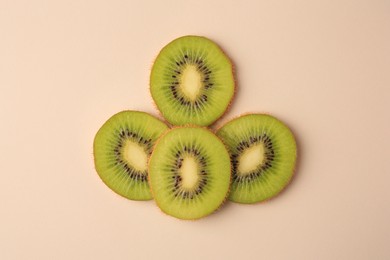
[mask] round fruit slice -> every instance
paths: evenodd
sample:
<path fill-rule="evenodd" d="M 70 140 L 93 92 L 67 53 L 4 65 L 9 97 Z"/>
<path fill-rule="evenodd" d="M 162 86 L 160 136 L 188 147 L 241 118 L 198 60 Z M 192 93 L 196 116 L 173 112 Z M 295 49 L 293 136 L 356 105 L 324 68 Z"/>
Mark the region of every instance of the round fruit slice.
<path fill-rule="evenodd" d="M 150 83 L 150 89 L 152 97 L 158 108 L 162 114 L 171 124 L 176 125 L 194 124 L 204 126 L 208 126 L 220 117 L 228 107 L 234 93 L 235 82 L 234 82 L 232 65 L 229 59 L 215 43 L 205 37 L 193 36 L 184 36 L 173 41 L 163 48 L 159 54 L 152 68 Z"/>
<path fill-rule="evenodd" d="M 250 114 L 235 119 L 229 122 L 217 131 L 217 134 L 227 146 L 231 156 L 232 166 L 232 185 L 229 200 L 241 203 L 253 203 L 263 201 L 272 197 L 279 193 L 289 182 L 294 172 L 297 151 L 294 137 L 290 130 L 282 122 L 271 116 L 259 114 Z"/>
<path fill-rule="evenodd" d="M 136 200 L 148 200 L 152 199 L 147 180 L 148 175 L 147 168 L 147 162 L 155 142 L 168 128 L 164 123 L 152 116 L 146 113 L 135 111 L 123 111 L 113 116 L 100 128 L 95 137 L 94 142 L 94 158 L 96 171 L 105 184 L 117 193 L 129 199 Z"/>
<path fill-rule="evenodd" d="M 154 198 L 161 210 L 169 215 L 182 219 L 197 219 L 212 213 L 222 204 L 226 197 L 230 186 L 231 166 L 228 153 L 222 142 L 212 133 L 205 129 L 197 127 L 174 128 L 160 138 L 155 147 L 149 162 L 149 180 Z"/>

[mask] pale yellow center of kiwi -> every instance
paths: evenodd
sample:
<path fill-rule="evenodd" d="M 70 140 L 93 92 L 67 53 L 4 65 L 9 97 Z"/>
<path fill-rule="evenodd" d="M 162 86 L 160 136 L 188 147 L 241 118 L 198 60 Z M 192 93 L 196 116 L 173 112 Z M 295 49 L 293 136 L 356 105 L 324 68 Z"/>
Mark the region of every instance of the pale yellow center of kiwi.
<path fill-rule="evenodd" d="M 194 101 L 196 100 L 200 93 L 202 86 L 202 75 L 195 65 L 187 65 L 183 70 L 182 72 L 181 81 L 180 87 L 183 93 L 189 100 Z"/>
<path fill-rule="evenodd" d="M 181 184 L 182 188 L 190 190 L 194 189 L 199 180 L 199 173 L 198 175 L 199 167 L 198 162 L 194 156 L 188 156 L 183 159 L 182 165 L 179 171 L 180 174 L 182 179 L 182 183 Z"/>
<path fill-rule="evenodd" d="M 264 155 L 265 149 L 263 143 L 259 143 L 244 150 L 242 154 L 239 156 L 238 163 L 237 174 L 240 176 L 244 176 L 250 173 L 258 168 L 263 162 L 265 158 L 265 153 Z"/>
<path fill-rule="evenodd" d="M 146 152 L 144 148 L 139 144 L 138 143 L 131 140 L 126 140 L 124 145 L 123 147 L 122 154 L 126 162 L 138 171 L 143 172 L 147 170 L 147 163 L 148 157 Z"/>

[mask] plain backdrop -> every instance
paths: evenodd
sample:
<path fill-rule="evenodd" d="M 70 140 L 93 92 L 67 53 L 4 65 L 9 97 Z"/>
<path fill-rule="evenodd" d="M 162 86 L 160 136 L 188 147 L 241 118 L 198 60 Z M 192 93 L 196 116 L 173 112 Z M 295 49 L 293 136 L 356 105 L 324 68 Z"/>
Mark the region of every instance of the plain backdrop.
<path fill-rule="evenodd" d="M 349 1 L 237 1 L 230 0 L 105 1 L 0 0 L 0 259 L 362 259 L 390 259 L 390 169 L 389 165 L 390 145 L 390 2 L 385 0 Z M 127 200 L 117 195 L 104 185 L 94 170 L 92 147 L 94 135 L 102 124 L 113 114 L 125 109 L 142 110 L 158 116 L 148 89 L 150 69 L 159 50 L 174 38 L 188 34 L 203 35 L 217 42 L 226 52 L 235 64 L 238 91 L 230 110 L 214 127 L 242 113 L 253 112 L 270 113 L 287 123 L 295 133 L 298 143 L 299 159 L 294 180 L 280 196 L 266 203 L 251 205 L 228 203 L 217 213 L 198 221 L 181 221 L 162 214 L 153 201 L 139 202 Z"/>

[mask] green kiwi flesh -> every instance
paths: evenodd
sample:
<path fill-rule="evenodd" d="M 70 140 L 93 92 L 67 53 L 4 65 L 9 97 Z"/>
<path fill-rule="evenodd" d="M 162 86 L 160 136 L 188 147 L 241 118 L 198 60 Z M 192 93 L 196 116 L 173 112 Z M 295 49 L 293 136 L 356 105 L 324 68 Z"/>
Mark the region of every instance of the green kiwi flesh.
<path fill-rule="evenodd" d="M 147 113 L 135 111 L 123 111 L 116 114 L 106 121 L 96 134 L 94 141 L 94 159 L 96 171 L 105 184 L 115 192 L 131 200 L 151 200 L 152 197 L 148 183 L 147 161 L 150 156 L 155 141 L 168 129 L 167 125 Z"/>
<path fill-rule="evenodd" d="M 149 180 L 154 199 L 161 210 L 167 214 L 180 219 L 197 219 L 210 214 L 220 207 L 227 196 L 229 190 L 231 175 L 231 167 L 229 154 L 221 140 L 211 132 L 206 129 L 198 127 L 181 127 L 172 129 L 160 138 L 155 147 L 149 162 Z"/>
<path fill-rule="evenodd" d="M 278 194 L 289 182 L 292 177 L 295 167 L 297 152 L 296 143 L 293 134 L 287 126 L 277 119 L 269 115 L 257 114 L 248 114 L 235 119 L 229 122 L 217 131 L 217 135 L 220 137 L 227 147 L 231 156 L 232 168 L 232 182 L 229 200 L 240 203 L 253 203 L 266 200 Z"/>
<path fill-rule="evenodd" d="M 174 125 L 180 125 L 193 124 L 203 126 L 208 126 L 222 116 L 225 111 L 228 107 L 234 95 L 235 84 L 232 65 L 229 59 L 217 45 L 212 41 L 204 37 L 196 36 L 185 36 L 174 40 L 162 49 L 155 61 L 152 69 L 150 81 L 150 89 L 152 97 L 157 107 L 167 121 Z"/>

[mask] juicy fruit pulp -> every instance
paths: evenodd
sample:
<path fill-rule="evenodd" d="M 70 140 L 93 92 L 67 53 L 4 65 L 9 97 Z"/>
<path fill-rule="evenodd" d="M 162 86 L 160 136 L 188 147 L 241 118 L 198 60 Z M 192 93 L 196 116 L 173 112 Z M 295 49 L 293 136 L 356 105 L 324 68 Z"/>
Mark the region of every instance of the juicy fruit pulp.
<path fill-rule="evenodd" d="M 147 180 L 148 173 L 147 170 L 147 162 L 155 142 L 168 128 L 165 124 L 152 116 L 146 113 L 135 111 L 123 111 L 111 117 L 100 129 L 96 135 L 94 142 L 94 152 L 95 166 L 98 173 L 104 183 L 117 193 L 127 198 L 135 200 L 148 200 L 152 199 Z"/>
<path fill-rule="evenodd" d="M 293 134 L 284 124 L 272 116 L 257 114 L 246 115 L 228 122 L 217 132 L 217 136 L 208 130 L 198 126 L 209 126 L 225 113 L 234 95 L 235 83 L 232 63 L 219 47 L 212 41 L 204 37 L 194 36 L 184 36 L 172 41 L 161 50 L 153 65 L 150 77 L 150 92 L 157 107 L 168 122 L 173 125 L 184 126 L 170 130 L 167 125 L 146 113 L 134 111 L 123 111 L 110 118 L 99 130 L 94 141 L 94 156 L 96 169 L 103 182 L 117 193 L 127 198 L 135 200 L 150 200 L 153 196 L 157 204 L 163 212 L 181 219 L 198 219 L 214 212 L 225 200 L 228 196 L 231 201 L 242 203 L 251 203 L 263 201 L 276 195 L 287 185 L 293 174 L 296 161 L 296 144 Z"/>
<path fill-rule="evenodd" d="M 231 62 L 217 45 L 207 38 L 196 36 L 184 36 L 173 41 L 163 48 L 153 65 L 150 82 L 150 88 L 152 96 L 158 108 L 166 119 L 173 125 L 195 124 L 196 125 L 206 126 L 211 124 L 223 114 L 227 108 L 234 94 L 234 82 L 232 66 Z"/>
<path fill-rule="evenodd" d="M 197 127 L 184 127 L 173 129 L 160 138 L 155 147 L 149 162 L 149 180 L 155 201 L 162 211 L 168 214 L 181 219 L 195 219 L 203 217 L 210 214 L 218 208 L 226 198 L 229 189 L 231 172 L 231 166 L 228 153 L 222 142 L 212 133 L 205 129 Z"/>
<path fill-rule="evenodd" d="M 262 201 L 270 198 L 276 195 L 287 185 L 291 178 L 295 167 L 296 157 L 296 143 L 293 135 L 289 129 L 281 122 L 272 116 L 257 114 L 252 114 L 240 117 L 229 122 L 218 130 L 217 134 L 227 146 L 231 156 L 232 166 L 232 185 L 229 199 L 235 202 L 244 203 L 252 203 Z"/>

